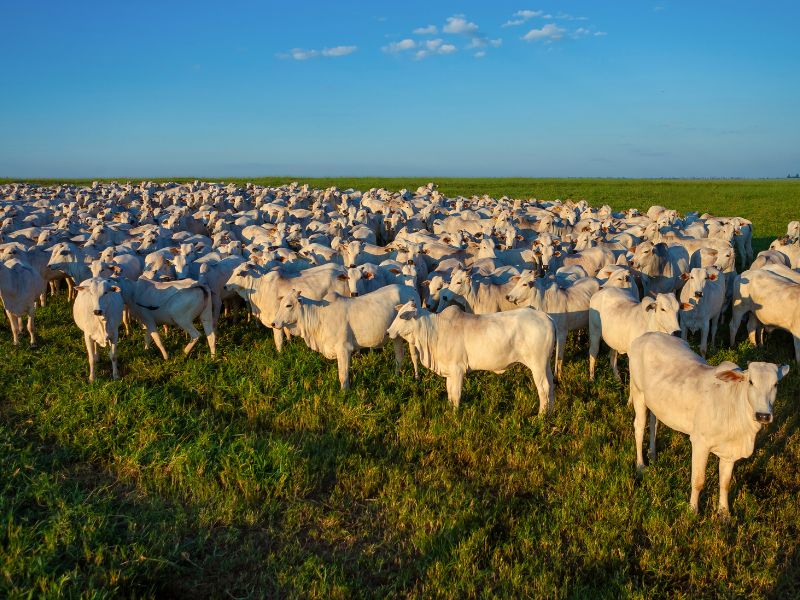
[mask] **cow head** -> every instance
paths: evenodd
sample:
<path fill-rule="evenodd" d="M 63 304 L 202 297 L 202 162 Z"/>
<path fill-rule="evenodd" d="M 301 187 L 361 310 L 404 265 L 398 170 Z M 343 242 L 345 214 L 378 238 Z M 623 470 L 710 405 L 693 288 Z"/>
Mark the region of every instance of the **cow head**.
<path fill-rule="evenodd" d="M 648 296 L 643 299 L 641 303 L 642 312 L 644 312 L 647 324 L 647 331 L 656 331 L 665 333 L 680 337 L 681 333 L 678 317 L 680 306 L 678 301 L 674 294 L 670 293 L 668 294 L 657 294 L 655 298 Z"/>
<path fill-rule="evenodd" d="M 511 277 L 510 281 L 515 282 L 515 286 L 511 290 L 506 296 L 506 300 L 515 304 L 522 306 L 528 305 L 533 295 L 534 290 L 537 285 L 537 280 L 536 272 L 532 270 L 524 270 L 520 275 Z"/>
<path fill-rule="evenodd" d="M 120 296 L 121 288 L 104 278 L 93 277 L 75 288 L 77 292 L 88 297 L 89 301 L 89 307 L 93 315 L 103 320 L 109 316 L 109 308 L 111 307 L 112 297 L 115 293 L 118 297 L 114 306 L 118 307 L 120 312 L 119 317 L 121 318 L 122 301 Z"/>
<path fill-rule="evenodd" d="M 299 319 L 300 315 L 301 306 L 304 300 L 301 296 L 299 290 L 294 289 L 285 296 L 278 299 L 278 309 L 270 326 L 275 329 L 280 329 L 290 327 L 296 324 Z"/>
<path fill-rule="evenodd" d="M 742 371 L 737 368 L 732 369 L 725 366 L 716 373 L 716 378 L 722 382 L 741 386 L 746 389 L 746 398 L 750 417 L 756 422 L 762 424 L 770 423 L 773 418 L 773 406 L 777 391 L 777 384 L 789 373 L 790 367 L 786 365 L 779 366 L 773 363 L 751 362 L 746 371 Z"/>
<path fill-rule="evenodd" d="M 413 331 L 414 326 L 413 322 L 421 315 L 415 301 L 412 300 L 402 305 L 397 305 L 394 309 L 398 312 L 388 330 L 388 334 L 390 338 L 395 339 L 399 337 L 406 339 Z"/>

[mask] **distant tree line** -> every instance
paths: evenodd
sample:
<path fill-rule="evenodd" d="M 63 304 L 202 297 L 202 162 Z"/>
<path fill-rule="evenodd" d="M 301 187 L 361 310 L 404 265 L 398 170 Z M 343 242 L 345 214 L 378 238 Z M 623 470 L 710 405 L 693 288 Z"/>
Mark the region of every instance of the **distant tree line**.
<path fill-rule="evenodd" d="M 787 178 L 792 179 L 800 179 L 800 173 L 793 175 L 789 174 L 788 173 Z"/>

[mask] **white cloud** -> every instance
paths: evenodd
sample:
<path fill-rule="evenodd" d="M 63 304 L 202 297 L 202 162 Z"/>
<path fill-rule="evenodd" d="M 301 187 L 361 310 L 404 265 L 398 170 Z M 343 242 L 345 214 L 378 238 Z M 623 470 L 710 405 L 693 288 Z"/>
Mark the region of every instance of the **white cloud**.
<path fill-rule="evenodd" d="M 589 18 L 582 16 L 575 16 L 561 12 L 551 18 L 562 20 L 575 21 L 585 21 Z"/>
<path fill-rule="evenodd" d="M 526 41 L 551 41 L 561 39 L 566 30 L 557 26 L 557 25 L 550 23 L 545 25 L 540 29 L 533 29 L 521 38 Z"/>
<path fill-rule="evenodd" d="M 515 18 L 513 18 L 508 21 L 501 26 L 504 27 L 508 27 L 520 25 L 533 18 L 538 17 L 543 15 L 543 11 L 521 10 L 516 12 L 511 16 Z"/>
<path fill-rule="evenodd" d="M 478 27 L 475 23 L 467 21 L 464 15 L 455 15 L 447 18 L 447 21 L 442 30 L 444 33 L 457 34 L 464 34 L 471 35 L 477 33 Z"/>
<path fill-rule="evenodd" d="M 486 52 L 484 51 L 479 51 L 474 54 L 475 59 L 476 58 L 482 58 L 486 56 Z"/>
<path fill-rule="evenodd" d="M 428 26 L 415 29 L 412 32 L 416 35 L 434 35 L 439 32 L 435 25 L 428 25 Z"/>
<path fill-rule="evenodd" d="M 310 59 L 319 56 L 319 52 L 316 50 L 306 50 L 298 48 L 293 48 L 290 52 L 289 56 L 293 59 L 301 61 Z"/>
<path fill-rule="evenodd" d="M 446 55 L 451 54 L 457 51 L 456 46 L 451 44 L 443 44 L 441 39 L 434 40 L 430 40 L 425 43 L 425 48 L 417 51 L 414 55 L 415 60 L 420 60 L 433 55 Z"/>
<path fill-rule="evenodd" d="M 321 50 L 311 49 L 293 48 L 287 53 L 279 53 L 277 56 L 282 59 L 290 59 L 299 61 L 303 61 L 320 57 L 332 58 L 344 56 L 354 53 L 357 49 L 357 46 L 338 46 L 330 48 L 325 48 Z"/>
<path fill-rule="evenodd" d="M 579 37 L 592 34 L 590 30 L 586 28 L 581 27 L 577 29 L 573 32 L 574 37 Z"/>
<path fill-rule="evenodd" d="M 599 31 L 594 33 L 594 36 L 606 36 L 607 34 L 607 32 L 603 31 Z"/>
<path fill-rule="evenodd" d="M 412 49 L 416 47 L 416 42 L 412 39 L 407 38 L 398 42 L 394 42 L 382 48 L 384 52 L 393 53 L 397 53 Z"/>
<path fill-rule="evenodd" d="M 345 56 L 351 54 L 357 50 L 357 46 L 338 46 L 331 48 L 326 48 L 322 50 L 321 55 L 327 57 L 334 57 Z"/>

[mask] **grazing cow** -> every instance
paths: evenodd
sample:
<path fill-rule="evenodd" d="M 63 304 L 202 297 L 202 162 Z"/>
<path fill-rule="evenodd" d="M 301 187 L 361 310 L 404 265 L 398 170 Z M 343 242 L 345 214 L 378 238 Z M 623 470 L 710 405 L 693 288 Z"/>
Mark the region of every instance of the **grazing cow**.
<path fill-rule="evenodd" d="M 0 262 L 0 297 L 7 315 L 12 333 L 14 346 L 19 345 L 19 335 L 22 331 L 22 317 L 27 314 L 27 328 L 30 338 L 30 344 L 33 349 L 37 346 L 36 340 L 34 318 L 36 301 L 45 292 L 47 284 L 38 271 L 28 264 L 16 258 Z"/>
<path fill-rule="evenodd" d="M 719 320 L 725 305 L 726 295 L 725 280 L 718 269 L 713 267 L 694 268 L 688 273 L 682 275 L 685 284 L 680 293 L 681 307 L 680 319 L 682 336 L 685 340 L 689 331 L 701 330 L 700 355 L 706 357 L 709 329 L 711 333 L 711 346 L 714 347 Z"/>
<path fill-rule="evenodd" d="M 555 340 L 555 324 L 547 315 L 529 308 L 483 315 L 465 313 L 456 307 L 449 307 L 437 314 L 418 307 L 418 303 L 410 302 L 398 308 L 398 313 L 388 332 L 393 339 L 400 337 L 407 341 L 412 352 L 416 352 L 423 366 L 446 378 L 448 398 L 455 409 L 459 406 L 463 380 L 466 373 L 477 370 L 486 370 L 501 373 L 516 361 L 530 368 L 539 398 L 539 413 L 543 414 L 553 409 L 553 381 L 550 362 Z"/>
<path fill-rule="evenodd" d="M 89 381 L 93 382 L 95 378 L 95 366 L 98 358 L 97 345 L 103 347 L 110 346 L 110 358 L 112 366 L 112 379 L 119 379 L 117 355 L 118 332 L 122 319 L 124 305 L 120 288 L 108 279 L 95 277 L 80 283 L 76 288 L 77 294 L 73 307 L 73 315 L 76 325 L 83 331 L 89 364 Z"/>
<path fill-rule="evenodd" d="M 210 348 L 211 356 L 215 356 L 216 336 L 213 319 L 213 307 L 210 290 L 207 286 L 191 279 L 162 282 L 156 282 L 142 277 L 134 282 L 123 278 L 117 280 L 122 292 L 123 298 L 132 315 L 146 327 L 145 346 L 148 347 L 151 336 L 166 361 L 169 357 L 157 329 L 157 325 L 161 324 L 178 326 L 190 336 L 190 342 L 184 347 L 184 354 L 188 355 L 196 344 L 200 336 L 193 322 L 199 317 Z"/>
<path fill-rule="evenodd" d="M 311 349 L 319 352 L 329 359 L 337 359 L 340 385 L 342 389 L 349 389 L 349 376 L 352 353 L 358 349 L 382 347 L 387 338 L 387 331 L 395 318 L 398 305 L 408 302 L 420 302 L 418 294 L 408 286 L 393 284 L 354 298 L 333 294 L 322 300 L 312 300 L 301 295 L 299 290 L 293 290 L 279 300 L 280 305 L 271 325 L 274 329 L 288 328 L 301 336 Z M 396 373 L 400 372 L 404 354 L 402 340 L 393 339 L 396 364 Z M 415 355 L 412 348 L 411 354 L 416 376 L 417 370 Z"/>
<path fill-rule="evenodd" d="M 568 331 L 587 328 L 589 321 L 589 306 L 591 297 L 599 288 L 599 282 L 593 277 L 588 277 L 573 284 L 565 289 L 560 288 L 554 280 L 536 277 L 534 271 L 526 271 L 521 274 L 514 287 L 507 296 L 508 301 L 518 306 L 529 306 L 550 315 L 555 322 L 557 331 L 555 377 L 560 380 Z"/>
<path fill-rule="evenodd" d="M 732 315 L 729 327 L 730 331 L 730 341 L 732 348 L 742 319 L 749 311 L 768 329 L 779 328 L 788 331 L 793 337 L 796 362 L 800 362 L 800 284 L 766 269 L 747 270 L 734 280 Z M 755 323 L 749 322 L 748 326 L 751 342 L 756 344 Z"/>
<path fill-rule="evenodd" d="M 648 409 L 650 413 L 650 459 L 654 461 L 656 428 L 658 420 L 674 430 L 689 434 L 692 446 L 692 487 L 690 504 L 693 511 L 698 512 L 699 494 L 704 484 L 708 454 L 712 453 L 719 457 L 719 478 L 720 486 L 719 509 L 721 513 L 728 513 L 728 490 L 735 461 L 750 456 L 753 452 L 756 435 L 763 425 L 772 421 L 772 410 L 778 383 L 789 371 L 789 367 L 760 362 L 749 363 L 747 370 L 741 370 L 735 363 L 725 362 L 715 367 L 709 365 L 689 348 L 687 342 L 662 333 L 650 332 L 633 341 L 630 352 L 630 399 L 635 411 L 636 464 L 639 469 L 644 469 L 642 447 Z"/>
<path fill-rule="evenodd" d="M 617 380 L 622 381 L 617 366 L 618 355 L 628 353 L 633 340 L 650 331 L 658 331 L 677 336 L 681 334 L 678 317 L 679 303 L 673 294 L 659 294 L 654 298 L 647 296 L 640 302 L 629 290 L 610 287 L 596 292 L 590 300 L 589 319 L 590 343 L 589 374 L 591 382 L 595 380 L 595 369 L 601 338 L 609 347 L 612 370 Z"/>

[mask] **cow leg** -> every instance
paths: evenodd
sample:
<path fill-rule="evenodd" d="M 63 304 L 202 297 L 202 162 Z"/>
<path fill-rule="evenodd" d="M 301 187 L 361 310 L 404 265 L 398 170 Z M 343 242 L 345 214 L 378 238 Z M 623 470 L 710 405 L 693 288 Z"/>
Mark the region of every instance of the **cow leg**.
<path fill-rule="evenodd" d="M 618 360 L 619 354 L 616 350 L 612 348 L 609 355 L 611 364 L 612 370 L 616 379 L 621 382 L 621 377 L 619 373 L 618 366 Z"/>
<path fill-rule="evenodd" d="M 719 481 L 720 487 L 719 494 L 719 513 L 725 515 L 729 514 L 729 508 L 728 499 L 730 482 L 735 461 L 719 458 Z"/>
<path fill-rule="evenodd" d="M 112 378 L 115 380 L 119 379 L 118 365 L 117 348 L 117 343 L 118 342 L 114 341 L 110 343 L 110 348 L 109 353 L 112 366 Z"/>
<path fill-rule="evenodd" d="M 643 450 L 642 452 L 647 416 L 647 409 L 644 397 L 641 391 L 636 387 L 631 380 L 629 402 L 632 403 L 635 411 L 634 428 L 636 448 L 636 466 L 639 471 L 644 470 Z"/>
<path fill-rule="evenodd" d="M 186 332 L 190 337 L 189 343 L 185 346 L 184 350 L 184 354 L 188 356 L 200 338 L 200 334 L 192 322 L 184 323 L 180 323 L 176 321 L 178 326 Z"/>
<path fill-rule="evenodd" d="M 549 355 L 544 360 L 539 363 L 525 365 L 531 370 L 532 375 L 537 391 L 539 399 L 539 415 L 543 416 L 544 414 L 552 411 L 554 407 L 553 386 L 553 378 L 550 364 Z"/>
<path fill-rule="evenodd" d="M 458 409 L 460 404 L 460 399 L 463 381 L 463 373 L 459 373 L 447 377 L 446 382 L 447 391 L 449 400 L 454 409 Z"/>
<path fill-rule="evenodd" d="M 699 495 L 705 483 L 705 473 L 708 456 L 708 449 L 693 441 L 692 444 L 692 469 L 691 482 L 692 488 L 691 492 L 690 505 L 693 512 L 697 513 L 699 508 Z"/>
<path fill-rule="evenodd" d="M 122 316 L 122 322 L 124 326 L 125 330 L 126 336 L 130 336 L 130 314 L 128 308 L 124 306 Z"/>
<path fill-rule="evenodd" d="M 655 461 L 656 455 L 656 436 L 657 432 L 658 420 L 654 413 L 650 410 L 649 421 L 650 447 L 649 448 L 649 461 L 651 464 Z"/>
<path fill-rule="evenodd" d="M 753 313 L 750 313 L 747 323 L 747 328 L 749 341 L 756 347 L 763 343 L 763 338 L 760 338 L 758 328 L 759 330 L 759 322 Z"/>
<path fill-rule="evenodd" d="M 37 342 L 35 332 L 35 324 L 34 319 L 35 307 L 31 307 L 28 312 L 27 324 L 27 328 L 30 338 L 30 344 L 31 348 L 37 348 Z M 20 318 L 20 330 L 21 328 L 21 316 Z"/>
<path fill-rule="evenodd" d="M 71 278 L 67 277 L 66 279 L 67 285 L 68 299 L 70 302 L 73 298 L 74 291 L 73 290 L 74 287 Z"/>
<path fill-rule="evenodd" d="M 705 320 L 701 328 L 701 333 L 700 352 L 701 356 L 705 358 L 707 353 L 707 345 L 709 332 L 709 328 L 710 324 L 709 320 Z"/>
<path fill-rule="evenodd" d="M 567 336 L 566 327 L 557 328 L 556 345 L 556 358 L 555 379 L 560 382 L 562 375 L 563 358 L 564 358 Z"/>
<path fill-rule="evenodd" d="M 218 296 L 212 295 L 210 299 L 207 299 L 206 304 L 200 315 L 200 321 L 210 349 L 211 356 L 214 357 L 216 353 L 216 337 L 215 328 L 219 312 L 215 318 L 215 308 L 214 299 L 216 298 L 218 303 L 219 301 Z"/>
<path fill-rule="evenodd" d="M 89 365 L 89 381 L 90 383 L 94 382 L 95 378 L 95 366 L 97 358 L 95 348 L 95 344 L 88 334 L 85 334 L 84 336 L 87 353 L 88 357 Z"/>
<path fill-rule="evenodd" d="M 282 329 L 278 328 L 273 328 L 273 337 L 277 352 L 281 353 L 283 344 L 284 338 Z"/>
<path fill-rule="evenodd" d="M 345 390 L 349 388 L 350 383 L 349 378 L 349 374 L 351 358 L 351 351 L 346 348 L 342 348 L 337 354 L 338 372 L 341 389 Z"/>
<path fill-rule="evenodd" d="M 8 311 L 6 313 L 11 331 L 12 332 L 13 344 L 15 346 L 19 345 L 19 331 L 21 327 L 18 323 L 15 315 Z"/>
<path fill-rule="evenodd" d="M 595 324 L 591 317 L 590 319 L 589 327 L 590 335 L 589 362 L 589 377 L 590 381 L 594 381 L 595 377 L 596 361 L 599 354 L 601 335 L 599 324 Z"/>
<path fill-rule="evenodd" d="M 735 303 L 732 309 L 731 320 L 729 324 L 730 345 L 731 349 L 735 347 L 735 339 L 743 317 L 747 311 L 743 311 Z"/>
<path fill-rule="evenodd" d="M 793 335 L 793 339 L 795 355 L 795 361 L 800 364 L 800 336 L 798 335 Z"/>
<path fill-rule="evenodd" d="M 712 318 L 711 323 L 711 347 L 714 348 L 715 346 L 715 341 L 718 328 L 718 324 L 720 317 L 720 312 L 714 317 Z"/>
<path fill-rule="evenodd" d="M 419 362 L 418 355 L 416 349 L 413 344 L 409 344 L 409 353 L 412 363 L 414 371 L 414 376 L 415 380 L 419 380 Z"/>
<path fill-rule="evenodd" d="M 152 326 L 153 327 L 148 327 L 148 332 L 156 346 L 160 351 L 164 360 L 168 360 L 168 354 L 160 336 L 156 327 Z"/>
<path fill-rule="evenodd" d="M 398 337 L 393 340 L 393 346 L 395 357 L 396 367 L 395 372 L 398 376 L 401 372 L 404 356 L 404 344 L 405 342 L 402 338 Z"/>

